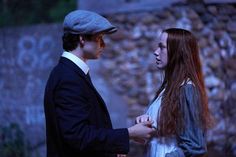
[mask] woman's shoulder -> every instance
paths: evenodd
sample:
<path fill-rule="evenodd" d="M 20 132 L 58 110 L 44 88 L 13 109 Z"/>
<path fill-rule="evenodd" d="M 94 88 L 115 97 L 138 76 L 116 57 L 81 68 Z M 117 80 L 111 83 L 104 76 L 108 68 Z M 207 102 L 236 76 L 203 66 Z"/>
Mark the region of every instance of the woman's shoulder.
<path fill-rule="evenodd" d="M 196 94 L 198 93 L 197 90 L 197 89 L 194 83 L 189 79 L 185 81 L 181 84 L 180 89 L 180 94 L 186 94 L 184 95 L 194 94 L 192 93 Z"/>
<path fill-rule="evenodd" d="M 194 109 L 194 110 L 199 107 L 200 99 L 200 93 L 197 88 L 192 81 L 188 81 L 190 82 L 187 82 L 180 87 L 180 105 L 183 106 L 187 106 L 185 105 L 189 106 L 189 107 Z"/>
<path fill-rule="evenodd" d="M 200 122 L 201 107 L 200 92 L 199 94 L 197 87 L 193 84 L 195 83 L 190 82 L 188 83 L 186 83 L 181 86 L 180 91 L 179 104 L 180 110 L 183 116 L 185 123 L 187 123 L 187 125 L 194 125 L 196 124 L 200 126 L 201 125 Z"/>

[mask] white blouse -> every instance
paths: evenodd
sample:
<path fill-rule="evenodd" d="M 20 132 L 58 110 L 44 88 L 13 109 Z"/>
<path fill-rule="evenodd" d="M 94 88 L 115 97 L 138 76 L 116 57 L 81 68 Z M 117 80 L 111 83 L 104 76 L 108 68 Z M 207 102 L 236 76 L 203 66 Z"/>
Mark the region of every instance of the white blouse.
<path fill-rule="evenodd" d="M 162 137 L 156 138 L 158 137 L 153 137 L 149 143 L 147 144 L 146 151 L 146 157 L 165 157 L 165 154 L 176 150 L 177 149 L 177 145 L 176 138 L 174 137 Z M 149 107 L 146 113 L 148 115 L 149 115 L 154 122 L 153 125 L 154 129 L 158 127 L 157 120 L 158 117 L 157 116 L 160 108 L 162 96 L 164 90 L 163 90 L 156 99 Z"/>

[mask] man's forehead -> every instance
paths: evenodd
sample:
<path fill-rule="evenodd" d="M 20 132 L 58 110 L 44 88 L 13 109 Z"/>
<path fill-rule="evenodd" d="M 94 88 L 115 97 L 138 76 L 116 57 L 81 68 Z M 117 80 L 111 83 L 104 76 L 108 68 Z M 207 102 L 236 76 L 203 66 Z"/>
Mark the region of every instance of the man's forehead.
<path fill-rule="evenodd" d="M 102 32 L 101 32 L 96 34 L 95 33 L 94 37 L 102 37 L 106 34 Z"/>

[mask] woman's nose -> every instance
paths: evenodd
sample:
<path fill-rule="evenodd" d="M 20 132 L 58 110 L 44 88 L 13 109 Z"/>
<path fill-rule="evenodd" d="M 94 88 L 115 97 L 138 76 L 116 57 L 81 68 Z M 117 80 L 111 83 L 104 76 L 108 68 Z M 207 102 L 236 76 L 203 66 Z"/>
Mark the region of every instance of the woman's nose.
<path fill-rule="evenodd" d="M 157 48 L 154 52 L 154 55 L 157 56 L 159 55 L 158 50 Z"/>

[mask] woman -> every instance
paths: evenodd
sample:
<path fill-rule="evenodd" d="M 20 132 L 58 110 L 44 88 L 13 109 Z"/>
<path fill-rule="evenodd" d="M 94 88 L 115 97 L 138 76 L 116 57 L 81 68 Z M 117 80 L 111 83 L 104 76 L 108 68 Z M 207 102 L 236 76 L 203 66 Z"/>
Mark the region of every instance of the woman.
<path fill-rule="evenodd" d="M 156 134 L 147 145 L 147 151 L 146 153 L 147 157 L 188 157 L 203 156 L 207 153 L 205 133 L 212 123 L 212 121 L 208 107 L 208 102 L 202 73 L 198 47 L 196 39 L 191 32 L 183 29 L 175 28 L 169 28 L 171 29 L 164 30 L 161 35 L 157 50 L 155 52 L 157 67 L 164 71 L 164 79 L 162 84 L 156 95 L 155 99 L 149 107 L 145 115 L 140 116 L 136 118 L 136 124 L 145 121 L 153 121 L 153 127 L 156 128 Z"/>

